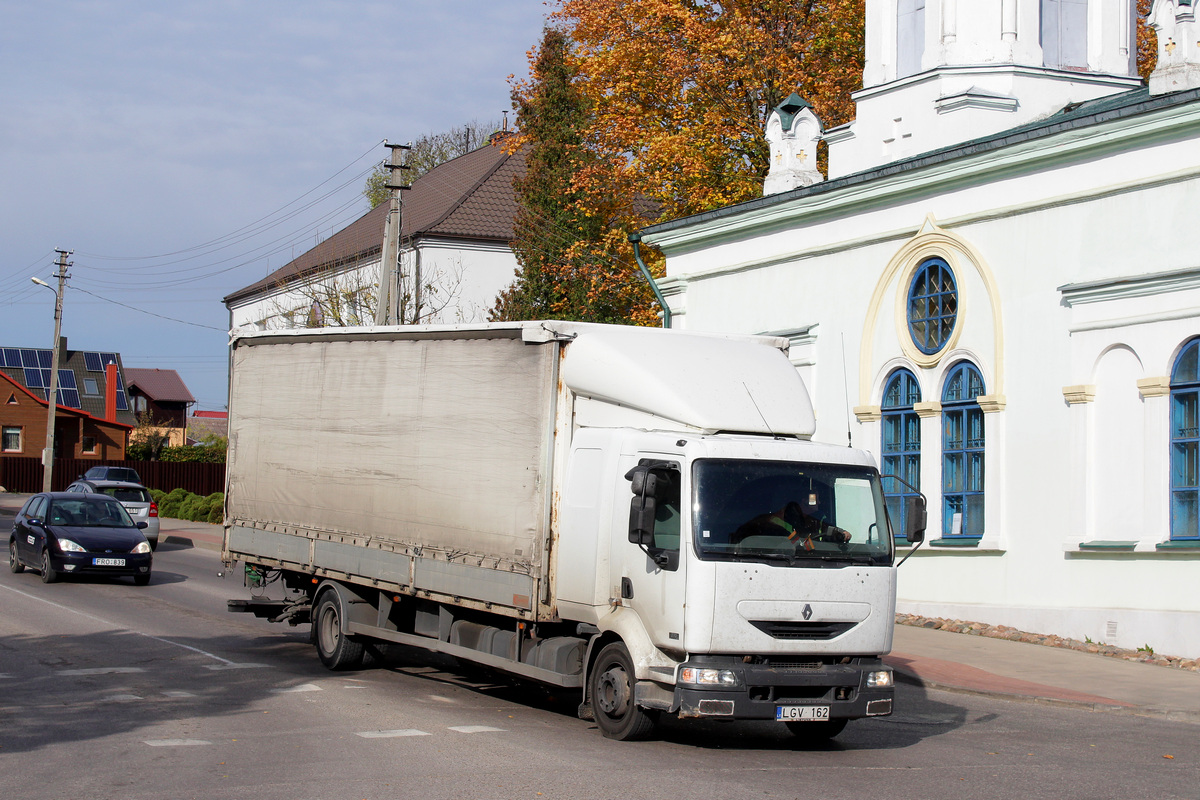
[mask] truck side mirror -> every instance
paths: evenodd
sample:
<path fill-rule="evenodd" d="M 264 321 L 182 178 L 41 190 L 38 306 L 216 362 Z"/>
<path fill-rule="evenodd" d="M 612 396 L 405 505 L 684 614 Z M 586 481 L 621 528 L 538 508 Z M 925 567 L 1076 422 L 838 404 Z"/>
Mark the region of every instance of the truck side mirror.
<path fill-rule="evenodd" d="M 653 496 L 634 496 L 631 502 L 628 537 L 630 542 L 636 544 L 647 547 L 652 546 L 654 539 L 654 530 L 656 511 L 656 501 Z"/>
<path fill-rule="evenodd" d="M 910 496 L 905 499 L 905 509 L 906 527 L 905 534 L 907 541 L 911 544 L 917 544 L 924 541 L 927 522 L 927 512 L 925 499 L 921 496 Z"/>
<path fill-rule="evenodd" d="M 630 542 L 645 547 L 652 546 L 656 507 L 656 494 L 658 486 L 658 478 L 647 465 L 639 465 L 628 472 L 625 477 L 630 480 L 633 497 L 631 501 L 628 536 Z"/>

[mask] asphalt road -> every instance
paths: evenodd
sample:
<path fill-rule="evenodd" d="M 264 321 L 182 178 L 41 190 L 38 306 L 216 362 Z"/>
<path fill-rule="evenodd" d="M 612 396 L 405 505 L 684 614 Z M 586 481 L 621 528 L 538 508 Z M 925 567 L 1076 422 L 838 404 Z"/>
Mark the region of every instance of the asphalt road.
<path fill-rule="evenodd" d="M 252 798 L 259 800 L 322 798 L 723 798 L 1115 798 L 1120 797 L 1195 798 L 1200 796 L 1200 738 L 1194 725 L 899 687 L 896 715 L 852 724 L 832 745 L 805 750 L 776 723 L 667 723 L 653 742 L 614 743 L 572 713 L 577 699 L 491 679 L 420 651 L 401 651 L 387 667 L 355 673 L 331 673 L 320 667 L 303 628 L 295 629 L 224 611 L 226 598 L 247 596 L 239 577 L 219 578 L 220 560 L 210 552 L 166 544 L 156 553 L 154 579 L 148 588 L 123 581 L 71 580 L 44 586 L 34 572 L 0 574 L 0 796 L 20 800 L 51 798 Z"/>

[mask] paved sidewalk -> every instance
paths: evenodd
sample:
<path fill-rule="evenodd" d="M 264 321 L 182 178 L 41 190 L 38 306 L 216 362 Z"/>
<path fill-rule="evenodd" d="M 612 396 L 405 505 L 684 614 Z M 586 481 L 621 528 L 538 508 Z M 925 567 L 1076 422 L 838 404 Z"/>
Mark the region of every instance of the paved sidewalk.
<path fill-rule="evenodd" d="M 1107 712 L 1151 715 L 1200 725 L 1200 673 L 1134 662 L 1079 651 L 902 625 L 896 625 L 892 653 L 884 659 L 903 681 L 930 688 L 995 696 L 1015 700 L 1064 705 Z M 221 526 L 162 518 L 160 536 L 164 545 L 190 546 L 219 553 L 222 543 Z M 0 493 L 0 508 L 18 510 L 28 495 Z"/>

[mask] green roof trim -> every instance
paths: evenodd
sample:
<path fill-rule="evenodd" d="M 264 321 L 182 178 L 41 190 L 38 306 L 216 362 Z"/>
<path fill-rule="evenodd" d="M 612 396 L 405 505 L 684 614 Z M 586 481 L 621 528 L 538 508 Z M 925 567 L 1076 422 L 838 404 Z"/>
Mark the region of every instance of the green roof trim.
<path fill-rule="evenodd" d="M 1078 545 L 1080 550 L 1104 551 L 1134 551 L 1137 541 L 1103 540 L 1095 540 L 1088 542 L 1082 542 Z"/>
<path fill-rule="evenodd" d="M 957 537 L 949 537 L 934 539 L 929 542 L 930 546 L 971 548 L 978 547 L 982 537 L 980 536 L 959 536 Z"/>
<path fill-rule="evenodd" d="M 1175 540 L 1156 544 L 1156 549 L 1159 551 L 1184 550 L 1193 550 L 1200 551 L 1200 540 Z"/>

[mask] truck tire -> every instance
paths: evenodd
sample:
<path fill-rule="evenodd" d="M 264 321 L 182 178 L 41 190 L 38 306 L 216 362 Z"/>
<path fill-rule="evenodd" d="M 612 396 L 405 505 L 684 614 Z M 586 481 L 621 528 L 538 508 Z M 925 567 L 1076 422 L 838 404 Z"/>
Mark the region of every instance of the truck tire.
<path fill-rule="evenodd" d="M 846 727 L 848 720 L 844 719 L 834 719 L 826 722 L 789 722 L 785 723 L 791 733 L 802 743 L 817 744 L 831 740 L 842 732 Z"/>
<path fill-rule="evenodd" d="M 657 714 L 638 708 L 634 701 L 634 685 L 636 680 L 632 660 L 625 646 L 619 642 L 613 642 L 602 648 L 594 663 L 589 678 L 589 690 L 594 719 L 605 737 L 622 741 L 628 741 L 646 738 L 655 728 Z"/>
<path fill-rule="evenodd" d="M 342 607 L 341 600 L 336 591 L 326 591 L 317 603 L 312 619 L 315 643 L 319 658 L 326 668 L 337 671 L 358 669 L 362 666 L 364 655 L 364 646 L 359 642 L 353 641 L 342 632 Z"/>

